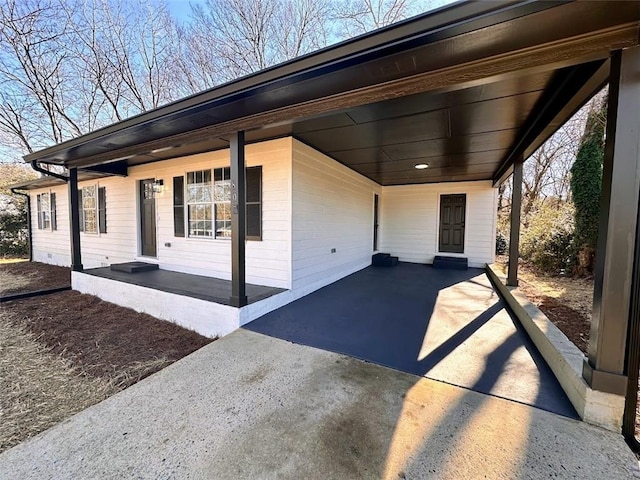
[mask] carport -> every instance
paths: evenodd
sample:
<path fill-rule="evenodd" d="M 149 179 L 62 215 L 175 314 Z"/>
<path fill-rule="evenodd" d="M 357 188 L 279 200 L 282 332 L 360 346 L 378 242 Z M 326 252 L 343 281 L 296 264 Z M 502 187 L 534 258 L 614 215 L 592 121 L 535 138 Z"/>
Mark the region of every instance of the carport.
<path fill-rule="evenodd" d="M 432 182 L 492 180 L 496 186 L 514 173 L 514 193 L 510 259 L 518 257 L 519 201 L 523 161 L 609 80 L 610 95 L 594 300 L 589 359 L 584 362 L 583 378 L 594 391 L 628 397 L 625 432 L 629 436 L 637 384 L 632 377 L 638 372 L 640 333 L 640 268 L 634 268 L 640 180 L 640 62 L 639 31 L 640 11 L 637 2 L 562 1 L 558 2 L 463 2 L 257 73 L 71 141 L 27 156 L 28 161 L 61 165 L 68 169 L 73 270 L 82 270 L 77 191 L 77 169 L 124 175 L 130 166 L 231 146 L 231 182 L 238 186 L 232 210 L 232 305 L 246 306 L 245 253 L 244 144 L 282 136 L 293 136 L 384 186 Z M 508 283 L 517 285 L 517 264 L 511 262 Z M 430 168 L 418 171 L 414 168 L 417 163 L 428 163 Z"/>
<path fill-rule="evenodd" d="M 441 270 L 425 265 L 401 263 L 395 268 L 369 267 L 270 313 L 246 325 L 246 329 L 296 343 L 347 355 L 394 369 L 522 403 L 576 419 L 576 413 L 553 374 L 524 331 L 512 317 L 482 269 L 456 270 Z"/>

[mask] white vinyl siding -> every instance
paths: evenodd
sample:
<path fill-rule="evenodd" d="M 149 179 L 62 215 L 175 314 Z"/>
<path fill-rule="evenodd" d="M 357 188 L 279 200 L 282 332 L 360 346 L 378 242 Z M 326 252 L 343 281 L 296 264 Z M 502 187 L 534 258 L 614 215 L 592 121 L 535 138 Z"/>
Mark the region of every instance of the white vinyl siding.
<path fill-rule="evenodd" d="M 378 184 L 342 165 L 299 141 L 293 140 L 293 186 L 292 190 L 293 206 L 292 236 L 293 259 L 293 288 L 320 287 L 369 265 L 373 251 L 373 211 L 374 193 L 380 194 L 381 188 Z"/>
<path fill-rule="evenodd" d="M 197 155 L 132 167 L 127 177 L 108 177 L 79 183 L 79 187 L 96 185 L 107 188 L 106 212 L 109 233 L 93 234 L 81 233 L 82 262 L 86 269 L 139 259 L 138 191 L 140 180 L 150 178 L 163 179 L 164 191 L 156 196 L 157 234 L 157 260 L 160 268 L 225 279 L 231 279 L 231 245 L 228 239 L 174 237 L 172 178 L 192 171 L 229 167 L 229 150 L 221 150 Z M 256 284 L 285 288 L 291 287 L 291 138 L 285 138 L 246 146 L 246 166 L 262 166 L 262 241 L 248 241 L 246 249 L 247 282 Z M 67 186 L 50 188 L 57 193 L 58 217 L 58 231 L 37 231 L 37 217 L 33 214 L 34 232 L 34 260 L 63 265 L 70 265 L 68 203 Z M 43 191 L 33 190 L 32 205 L 36 204 L 35 195 Z"/>
<path fill-rule="evenodd" d="M 440 196 L 448 194 L 466 194 L 466 212 L 464 250 L 462 254 L 445 253 L 441 255 L 467 257 L 471 266 L 480 267 L 493 262 L 495 249 L 496 207 L 497 189 L 493 188 L 491 181 L 467 182 L 396 186 L 383 187 L 381 202 L 381 251 L 388 252 L 399 257 L 400 261 L 419 263 L 432 263 L 434 256 L 439 254 L 438 245 Z"/>
<path fill-rule="evenodd" d="M 68 224 L 67 189 L 65 185 L 62 185 L 40 190 L 34 190 L 30 192 L 32 213 L 31 217 L 32 229 L 33 259 L 36 261 L 57 265 L 68 266 L 70 262 L 69 231 Z M 56 195 L 56 229 L 38 229 L 37 200 L 37 195 L 49 192 Z"/>

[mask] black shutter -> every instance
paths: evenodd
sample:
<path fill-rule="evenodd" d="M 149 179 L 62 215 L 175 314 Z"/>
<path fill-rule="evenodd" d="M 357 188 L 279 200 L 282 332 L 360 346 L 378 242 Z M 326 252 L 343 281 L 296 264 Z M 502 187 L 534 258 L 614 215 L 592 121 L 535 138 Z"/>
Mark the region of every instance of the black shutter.
<path fill-rule="evenodd" d="M 185 225 L 184 218 L 185 220 L 184 203 L 184 176 L 179 176 L 177 177 L 173 177 L 173 200 L 174 222 L 174 236 L 179 237 L 185 237 Z"/>
<path fill-rule="evenodd" d="M 98 190 L 98 209 L 99 231 L 101 233 L 107 233 L 106 212 L 106 187 L 100 187 Z"/>
<path fill-rule="evenodd" d="M 84 231 L 84 215 L 83 204 L 82 189 L 78 189 L 78 200 L 79 222 L 79 231 Z"/>
<path fill-rule="evenodd" d="M 262 240 L 262 221 L 261 217 L 262 209 L 262 166 L 252 167 L 246 169 L 246 238 L 252 240 Z"/>
<path fill-rule="evenodd" d="M 41 198 L 41 194 L 37 194 L 37 225 L 38 229 L 42 229 L 43 228 L 42 223 L 42 215 Z"/>
<path fill-rule="evenodd" d="M 57 230 L 57 225 L 56 204 L 56 194 L 51 192 L 50 197 L 50 208 L 51 222 L 51 226 L 52 230 Z"/>

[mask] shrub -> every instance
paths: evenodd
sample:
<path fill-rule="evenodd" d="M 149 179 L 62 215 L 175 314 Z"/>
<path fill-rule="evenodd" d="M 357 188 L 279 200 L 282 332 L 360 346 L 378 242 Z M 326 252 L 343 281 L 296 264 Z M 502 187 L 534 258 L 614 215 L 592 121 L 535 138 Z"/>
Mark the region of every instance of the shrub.
<path fill-rule="evenodd" d="M 22 202 L 15 209 L 7 208 L 0 212 L 0 257 L 16 257 L 28 255 L 28 233 L 26 221 L 26 205 Z"/>
<path fill-rule="evenodd" d="M 498 231 L 496 237 L 496 249 L 495 251 L 496 255 L 504 255 L 507 253 L 508 247 L 508 243 L 505 237 L 502 232 Z"/>
<path fill-rule="evenodd" d="M 571 264 L 573 252 L 572 248 L 574 227 L 573 220 L 574 210 L 572 204 L 554 199 L 548 199 L 536 203 L 527 225 L 521 232 L 520 257 L 544 273 L 555 274 L 563 274 Z"/>

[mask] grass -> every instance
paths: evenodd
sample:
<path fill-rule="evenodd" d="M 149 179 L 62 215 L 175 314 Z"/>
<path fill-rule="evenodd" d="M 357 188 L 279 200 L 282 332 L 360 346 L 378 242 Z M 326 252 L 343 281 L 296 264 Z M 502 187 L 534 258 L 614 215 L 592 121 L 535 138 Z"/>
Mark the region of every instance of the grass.
<path fill-rule="evenodd" d="M 22 262 L 26 262 L 29 260 L 22 258 L 4 258 L 0 257 L 0 265 L 5 264 L 17 263 Z"/>
<path fill-rule="evenodd" d="M 66 291 L 40 297 L 4 302 L 0 311 L 0 425 L 0 452 L 17 444 L 150 375 L 207 344 L 213 340 L 168 322 L 73 291 Z M 12 289 L 41 289 L 41 285 L 53 285 L 68 278 L 70 269 L 35 263 L 27 263 L 21 266 L 21 276 L 7 264 L 0 265 L 0 281 L 7 278 Z"/>
<path fill-rule="evenodd" d="M 85 408 L 104 399 L 118 391 L 118 387 L 111 381 L 84 375 L 67 360 L 63 356 L 52 353 L 49 348 L 38 342 L 37 336 L 29 332 L 25 325 L 20 325 L 9 320 L 8 315 L 0 312 L 0 411 L 2 419 L 0 423 L 0 451 L 3 451 L 43 431 Z"/>

